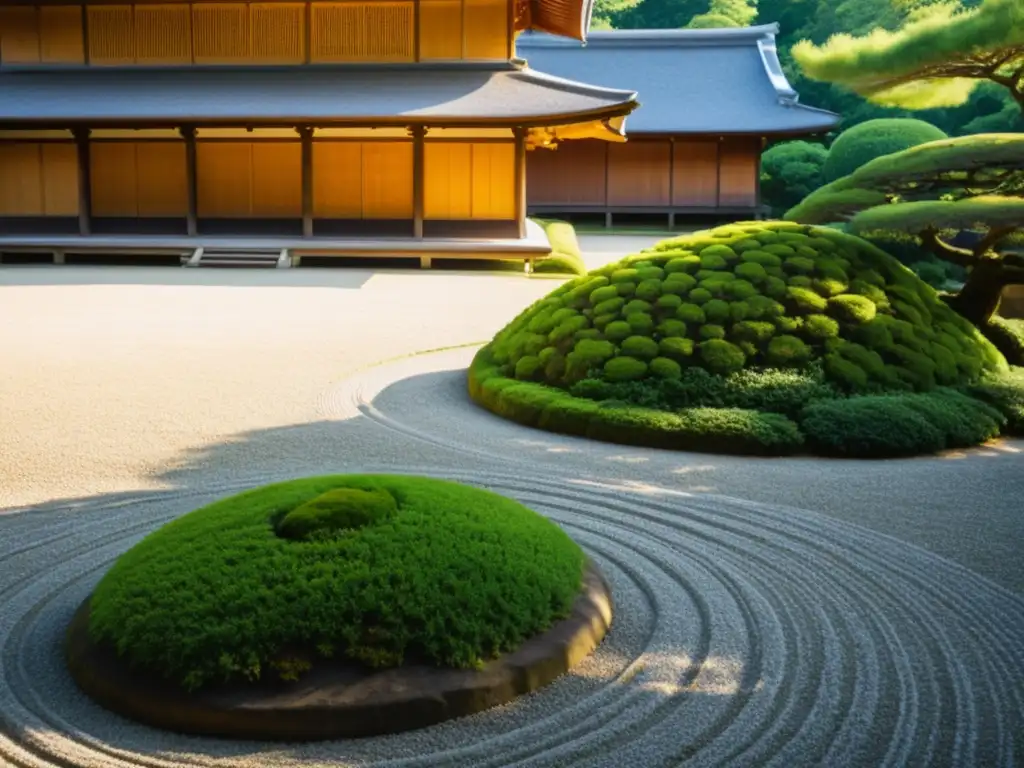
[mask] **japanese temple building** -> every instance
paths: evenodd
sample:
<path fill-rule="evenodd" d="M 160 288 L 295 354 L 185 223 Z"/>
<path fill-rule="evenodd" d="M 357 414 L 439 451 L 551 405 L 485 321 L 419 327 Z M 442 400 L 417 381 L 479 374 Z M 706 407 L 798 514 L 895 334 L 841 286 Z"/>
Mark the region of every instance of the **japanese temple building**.
<path fill-rule="evenodd" d="M 775 43 L 778 26 L 772 25 L 733 29 L 593 31 L 585 43 L 540 33 L 520 36 L 516 49 L 531 67 L 570 79 L 579 77 L 604 86 L 637 88 L 642 106 L 629 118 L 629 142 L 611 143 L 586 140 L 560 145 L 556 151 L 531 151 L 528 161 L 528 204 L 531 212 L 542 214 L 603 214 L 608 225 L 615 214 L 666 214 L 671 227 L 677 216 L 758 217 L 764 213 L 759 196 L 760 155 L 767 140 L 824 133 L 836 127 L 838 115 L 801 104 L 780 66 Z"/>
<path fill-rule="evenodd" d="M 205 251 L 346 255 L 448 255 L 538 256 L 549 251 L 541 231 L 525 217 L 527 149 L 574 139 L 623 142 L 625 117 L 637 106 L 635 88 L 596 86 L 546 74 L 515 57 L 516 36 L 529 29 L 582 42 L 589 25 L 592 0 L 351 0 L 179 1 L 5 0 L 0 9 L 0 251 L 50 249 L 57 255 L 87 249 L 182 253 L 197 262 Z"/>

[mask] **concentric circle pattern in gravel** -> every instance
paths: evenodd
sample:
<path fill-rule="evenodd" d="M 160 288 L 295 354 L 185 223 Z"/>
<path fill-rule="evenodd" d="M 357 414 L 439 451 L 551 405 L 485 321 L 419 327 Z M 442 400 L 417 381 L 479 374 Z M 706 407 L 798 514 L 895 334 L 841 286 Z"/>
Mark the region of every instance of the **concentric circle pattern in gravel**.
<path fill-rule="evenodd" d="M 292 745 L 247 743 L 177 736 L 140 726 L 104 712 L 76 690 L 62 664 L 61 641 L 66 622 L 114 558 L 159 525 L 216 498 L 281 477 L 247 477 L 228 484 L 0 517 L 0 763 L 21 766 L 468 766 L 600 766 L 632 768 L 684 765 L 747 766 L 1010 766 L 1024 759 L 1024 599 L 954 563 L 870 530 L 808 512 L 717 496 L 685 494 L 652 487 L 624 488 L 519 457 L 502 468 L 483 456 L 431 460 L 430 440 L 447 440 L 409 432 L 410 443 L 422 447 L 404 466 L 345 467 L 345 471 L 407 471 L 472 483 L 518 499 L 559 522 L 596 559 L 612 584 L 616 602 L 616 622 L 601 648 L 572 673 L 539 692 L 505 707 L 426 730 L 377 739 Z M 326 409 L 366 411 L 384 368 L 325 397 Z"/>

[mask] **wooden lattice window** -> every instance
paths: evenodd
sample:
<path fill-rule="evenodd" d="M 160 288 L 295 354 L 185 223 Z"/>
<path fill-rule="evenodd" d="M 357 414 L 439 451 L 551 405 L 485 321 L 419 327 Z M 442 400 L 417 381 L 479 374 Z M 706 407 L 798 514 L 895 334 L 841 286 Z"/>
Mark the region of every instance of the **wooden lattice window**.
<path fill-rule="evenodd" d="M 88 39 L 90 62 L 94 64 L 124 65 L 134 63 L 135 59 L 135 41 L 133 15 L 133 9 L 131 5 L 88 6 Z"/>
<path fill-rule="evenodd" d="M 312 60 L 322 62 L 371 61 L 412 61 L 414 57 L 414 15 L 412 2 L 320 2 L 312 5 Z"/>
<path fill-rule="evenodd" d="M 252 55 L 255 60 L 274 63 L 302 63 L 305 59 L 305 6 L 301 3 L 253 3 L 250 7 L 250 34 Z"/>
<path fill-rule="evenodd" d="M 244 63 L 250 60 L 248 8 L 245 4 L 229 3 L 196 3 L 193 7 L 192 17 L 193 31 L 193 55 L 195 64 Z"/>
<path fill-rule="evenodd" d="M 192 58 L 191 41 L 191 14 L 189 6 L 183 3 L 175 4 L 140 4 L 135 7 L 136 60 L 141 64 L 170 64 L 191 63 Z"/>

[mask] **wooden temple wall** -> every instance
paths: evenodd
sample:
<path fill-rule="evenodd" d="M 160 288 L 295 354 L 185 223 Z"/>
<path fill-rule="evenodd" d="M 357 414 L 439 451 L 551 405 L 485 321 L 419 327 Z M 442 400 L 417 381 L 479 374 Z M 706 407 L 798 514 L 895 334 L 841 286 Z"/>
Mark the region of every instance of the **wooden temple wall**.
<path fill-rule="evenodd" d="M 85 64 L 97 66 L 211 64 L 287 64 L 353 62 L 407 62 L 433 60 L 503 59 L 510 57 L 509 0 L 320 0 L 312 2 L 172 2 L 127 4 L 10 6 L 0 8 L 0 65 Z"/>
<path fill-rule="evenodd" d="M 515 218 L 515 147 L 512 141 L 481 143 L 459 142 L 432 142 L 428 140 L 425 149 L 425 218 L 456 220 L 510 220 Z"/>
<path fill-rule="evenodd" d="M 146 141 L 96 140 L 90 141 L 90 179 L 92 215 L 98 219 L 173 218 L 184 220 L 188 211 L 188 193 L 184 142 L 180 139 Z"/>
<path fill-rule="evenodd" d="M 528 154 L 528 204 L 536 210 L 574 212 L 594 211 L 653 212 L 663 211 L 698 212 L 720 209 L 756 209 L 759 205 L 759 161 L 762 143 L 759 137 L 687 138 L 669 139 L 634 138 L 622 144 L 588 140 L 565 142 L 555 150 L 535 149 Z"/>
<path fill-rule="evenodd" d="M 35 142 L 21 141 L 0 142 L 0 217 L 77 217 L 79 209 L 77 148 L 74 142 L 55 140 Z"/>
<path fill-rule="evenodd" d="M 414 217 L 413 182 L 413 145 L 411 140 L 384 140 L 370 141 L 317 139 L 313 143 L 313 216 L 319 219 L 381 219 L 410 220 Z"/>
<path fill-rule="evenodd" d="M 351 231 L 354 223 L 365 222 L 358 231 L 373 232 L 382 227 L 397 234 L 412 234 L 417 217 L 415 189 L 422 189 L 420 217 L 425 234 L 504 232 L 514 237 L 524 213 L 517 190 L 522 178 L 516 167 L 522 156 L 509 129 L 472 139 L 468 130 L 437 131 L 438 137 L 425 136 L 419 170 L 413 138 L 403 129 L 329 129 L 312 135 L 309 146 L 309 180 L 304 178 L 303 140 L 292 130 L 199 129 L 195 141 L 194 214 L 191 210 L 188 144 L 176 130 L 95 130 L 86 145 L 88 202 L 83 209 L 91 231 L 99 233 L 185 233 L 190 218 L 200 232 L 260 231 L 301 234 L 305 218 L 325 232 Z M 31 230 L 33 219 L 67 217 L 76 232 L 80 227 L 80 148 L 66 131 L 54 131 L 44 142 L 0 137 L 0 231 Z"/>

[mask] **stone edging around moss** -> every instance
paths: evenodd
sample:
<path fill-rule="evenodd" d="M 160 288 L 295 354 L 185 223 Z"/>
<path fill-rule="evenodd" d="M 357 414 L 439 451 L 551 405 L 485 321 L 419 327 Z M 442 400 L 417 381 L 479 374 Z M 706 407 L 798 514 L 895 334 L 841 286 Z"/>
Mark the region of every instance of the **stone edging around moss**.
<path fill-rule="evenodd" d="M 581 591 L 569 616 L 515 651 L 493 661 L 480 670 L 439 669 L 427 666 L 412 666 L 369 673 L 341 663 L 318 664 L 298 682 L 237 685 L 189 694 L 175 685 L 132 669 L 110 649 L 93 644 L 88 635 L 89 598 L 81 604 L 68 629 L 65 650 L 68 667 L 77 685 L 100 705 L 127 718 L 174 732 L 241 739 L 299 741 L 384 735 L 428 726 L 491 708 L 543 687 L 572 668 L 597 648 L 611 625 L 613 608 L 610 587 L 594 563 L 588 563 Z"/>
<path fill-rule="evenodd" d="M 478 351 L 468 371 L 468 389 L 471 400 L 497 415 L 529 427 L 606 442 L 644 447 L 726 454 L 771 456 L 789 455 L 802 451 L 804 439 L 796 423 L 780 414 L 733 408 L 695 408 L 683 413 L 675 414 L 637 406 L 601 407 L 594 401 L 575 397 L 562 390 L 536 383 L 506 378 L 491 358 L 489 344 Z"/>

